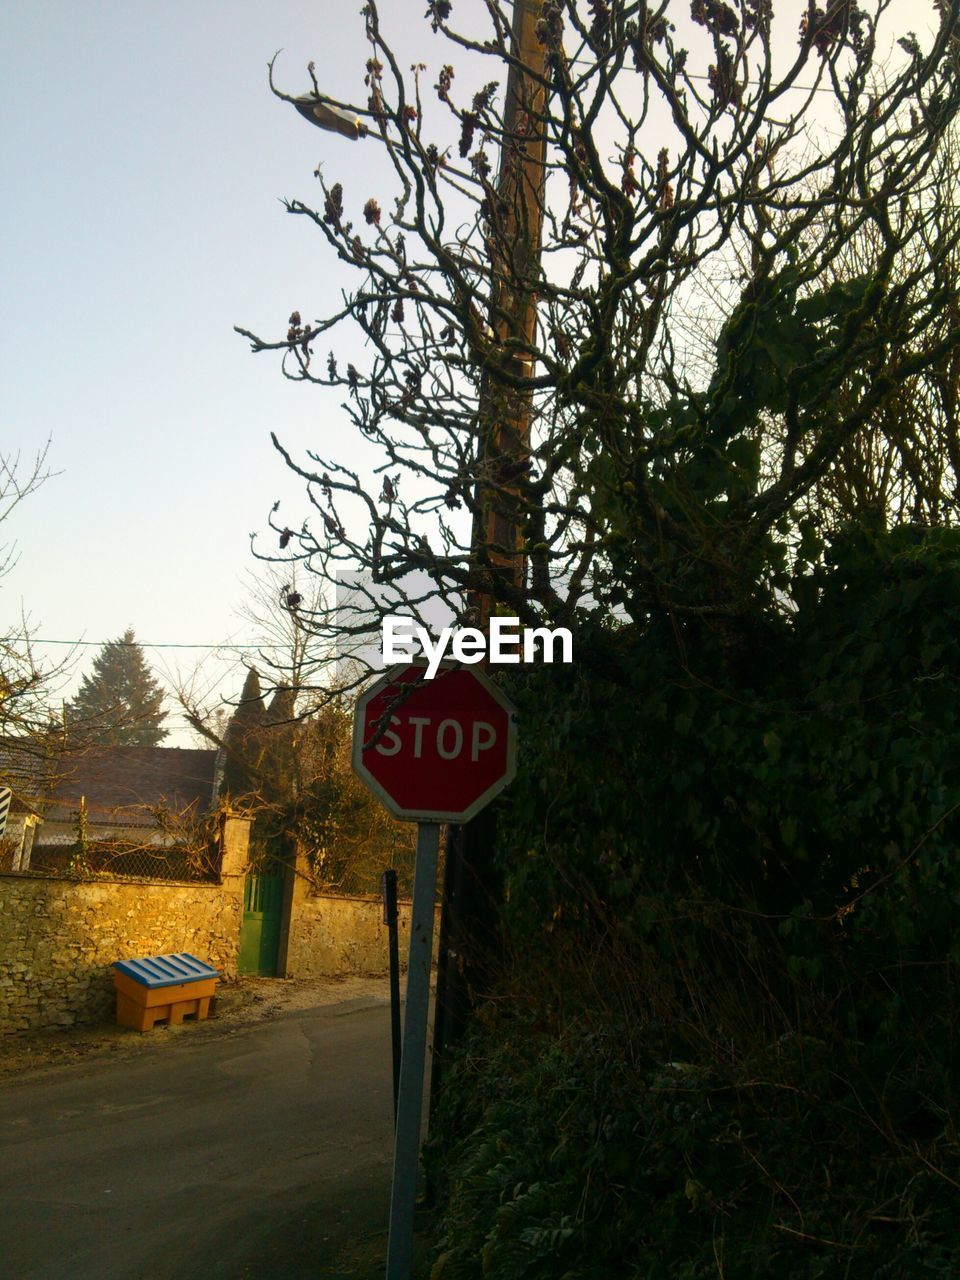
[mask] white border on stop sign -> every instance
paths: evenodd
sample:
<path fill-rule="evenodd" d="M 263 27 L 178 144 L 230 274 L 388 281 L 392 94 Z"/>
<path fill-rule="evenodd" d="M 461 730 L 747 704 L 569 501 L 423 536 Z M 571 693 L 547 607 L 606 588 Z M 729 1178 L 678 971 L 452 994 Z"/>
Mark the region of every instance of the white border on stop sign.
<path fill-rule="evenodd" d="M 448 660 L 442 661 L 438 676 L 445 670 L 465 672 L 488 692 L 506 713 L 508 729 L 505 773 L 465 810 L 454 812 L 446 810 L 410 810 L 401 808 L 363 764 L 363 751 L 365 710 L 368 703 L 403 672 L 412 667 L 427 667 L 426 659 L 416 658 L 393 666 L 381 674 L 359 698 L 355 706 L 351 761 L 354 772 L 394 816 L 404 821 L 464 823 L 470 820 L 498 795 L 515 778 L 517 745 L 517 711 L 511 700 L 486 674 L 475 667 Z M 435 688 L 435 681 L 431 683 L 424 688 Z"/>

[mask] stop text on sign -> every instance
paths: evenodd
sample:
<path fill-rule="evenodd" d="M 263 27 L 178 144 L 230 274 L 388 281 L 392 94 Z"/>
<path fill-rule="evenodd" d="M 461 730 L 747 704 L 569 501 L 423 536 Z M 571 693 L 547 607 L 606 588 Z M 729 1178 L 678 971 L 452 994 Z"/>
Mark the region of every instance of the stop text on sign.
<path fill-rule="evenodd" d="M 353 763 L 355 771 L 398 818 L 434 821 L 468 821 L 514 777 L 516 749 L 515 708 L 489 677 L 465 667 L 446 665 L 428 682 L 424 662 L 396 666 L 375 682 L 358 700 L 354 728 Z"/>
<path fill-rule="evenodd" d="M 425 679 L 433 680 L 448 650 L 455 661 L 470 665 L 480 663 L 488 656 L 493 664 L 514 664 L 541 661 L 550 665 L 555 659 L 555 649 L 559 646 L 561 662 L 572 663 L 572 634 L 568 628 L 523 627 L 517 617 L 492 616 L 489 621 L 487 634 L 477 628 L 442 628 L 435 642 L 428 629 L 401 615 L 386 615 L 382 624 L 382 659 L 386 666 L 416 657 L 419 651 L 426 660 Z"/>
<path fill-rule="evenodd" d="M 437 724 L 434 748 L 438 757 L 445 760 L 457 759 L 463 750 L 466 739 L 464 727 L 458 720 L 447 718 Z M 493 725 L 477 719 L 470 727 L 469 757 L 472 762 L 477 762 L 482 751 L 490 749 L 496 745 L 497 733 Z M 390 756 L 398 754 L 405 747 L 401 735 L 392 726 L 402 727 L 403 723 L 399 716 L 390 716 L 390 724 L 374 747 L 381 755 Z M 424 745 L 424 731 L 432 729 L 433 722 L 431 717 L 409 716 L 406 723 L 413 731 L 413 759 L 422 759 Z"/>

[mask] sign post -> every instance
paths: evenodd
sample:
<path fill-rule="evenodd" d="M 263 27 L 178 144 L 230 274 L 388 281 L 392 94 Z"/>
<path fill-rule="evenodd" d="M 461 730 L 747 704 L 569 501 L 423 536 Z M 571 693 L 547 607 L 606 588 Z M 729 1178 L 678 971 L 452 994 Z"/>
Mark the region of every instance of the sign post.
<path fill-rule="evenodd" d="M 384 922 L 388 928 L 388 939 L 393 1083 L 394 1121 L 396 1125 L 399 1092 L 401 1040 L 398 928 L 397 871 L 389 868 L 381 876 L 381 888 L 384 911 Z"/>
<path fill-rule="evenodd" d="M 354 719 L 353 769 L 396 817 L 418 822 L 404 1025 L 403 1030 L 388 1243 L 387 1280 L 409 1280 L 412 1264 L 413 1227 L 418 1169 L 440 823 L 467 822 L 510 783 L 516 768 L 516 714 L 512 704 L 488 677 L 470 667 L 444 666 L 432 681 L 424 680 L 425 663 L 412 663 L 387 670 L 358 700 Z"/>

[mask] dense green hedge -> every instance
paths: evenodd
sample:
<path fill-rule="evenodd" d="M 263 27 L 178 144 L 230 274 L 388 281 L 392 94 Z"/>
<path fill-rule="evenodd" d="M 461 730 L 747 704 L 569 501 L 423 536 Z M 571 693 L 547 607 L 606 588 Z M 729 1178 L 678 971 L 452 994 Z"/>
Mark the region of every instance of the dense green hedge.
<path fill-rule="evenodd" d="M 577 669 L 539 668 L 517 692 L 524 707 L 521 775 L 508 797 L 505 852 L 515 874 L 541 859 L 545 882 L 556 864 L 593 867 L 609 893 L 644 887 L 667 892 L 692 883 L 745 906 L 784 911 L 807 903 L 830 911 L 842 886 L 867 863 L 887 870 L 923 840 L 941 850 L 955 843 L 951 809 L 960 799 L 960 542 L 957 531 L 900 530 L 887 535 L 852 534 L 834 549 L 829 565 L 796 586 L 802 602 L 793 620 L 763 619 L 752 628 L 740 673 L 724 671 L 713 644 L 689 644 L 681 656 L 671 636 L 587 635 Z"/>
<path fill-rule="evenodd" d="M 751 619 L 737 634 L 701 626 L 637 633 L 585 629 L 575 668 L 542 668 L 517 680 L 513 691 L 524 711 L 521 772 L 501 815 L 501 858 L 508 881 L 506 924 L 511 949 L 497 1008 L 517 1011 L 477 1030 L 447 1091 L 432 1167 L 442 1206 L 442 1277 L 728 1277 L 911 1276 L 960 1274 L 960 1163 L 956 1127 L 957 962 L 960 871 L 960 539 L 956 531 L 905 529 L 888 534 L 854 529 L 834 544 L 822 567 L 795 581 L 791 609 Z"/>
<path fill-rule="evenodd" d="M 457 1088 L 473 1100 L 472 1109 L 458 1116 L 461 1135 L 437 1175 L 445 1208 L 435 1280 L 588 1280 L 697 1280 L 721 1276 L 729 1280 L 847 1278 L 873 1280 L 960 1275 L 960 1232 L 956 1222 L 955 1147 L 947 1170 L 924 1157 L 945 1143 L 928 1144 L 922 1154 L 893 1141 L 868 1075 L 837 1074 L 837 1049 L 820 1039 L 786 1038 L 735 1062 L 692 1062 L 660 1056 L 636 1028 L 588 1019 L 553 1035 L 529 1026 L 500 1027 L 461 1061 Z"/>

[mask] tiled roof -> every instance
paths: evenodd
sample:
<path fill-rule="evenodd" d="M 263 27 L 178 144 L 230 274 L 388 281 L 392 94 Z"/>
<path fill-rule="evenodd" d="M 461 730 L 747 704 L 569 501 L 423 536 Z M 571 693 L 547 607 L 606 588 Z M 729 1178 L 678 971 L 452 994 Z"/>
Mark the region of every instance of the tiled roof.
<path fill-rule="evenodd" d="M 163 808 L 175 815 L 192 807 L 197 814 L 207 813 L 212 807 L 215 799 L 214 785 L 217 754 L 216 750 L 136 746 L 93 747 L 83 754 L 63 763 L 61 776 L 51 792 L 44 816 L 51 820 L 66 818 L 76 812 L 81 796 L 85 798 L 90 815 L 120 810 Z"/>
<path fill-rule="evenodd" d="M 10 788 L 12 792 L 12 808 L 14 812 L 26 810 L 38 811 L 44 795 L 52 784 L 56 771 L 55 763 L 31 739 L 6 738 L 0 742 L 0 786 Z"/>

